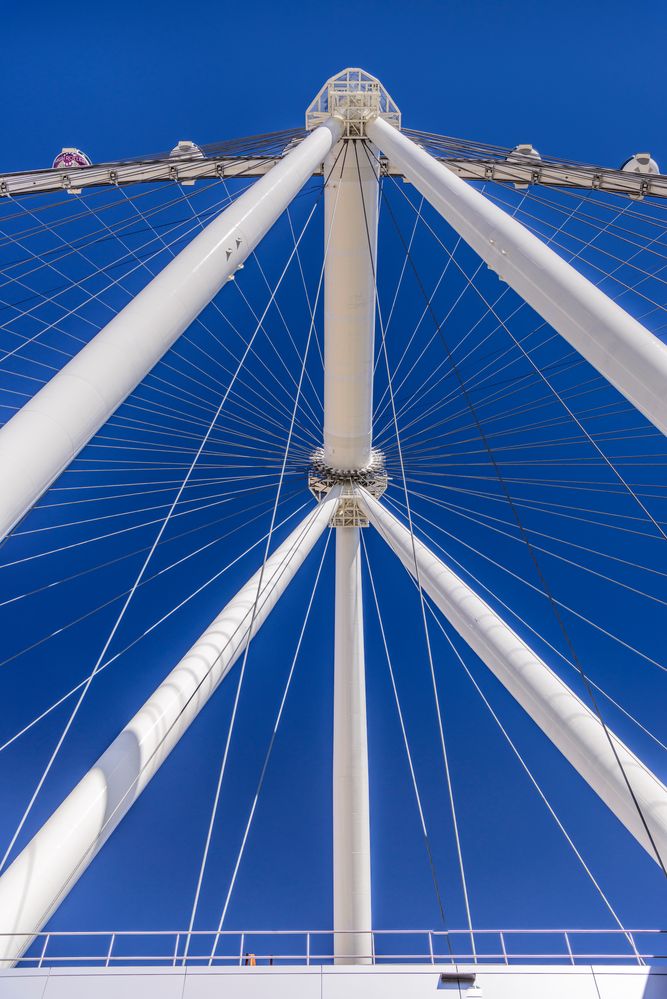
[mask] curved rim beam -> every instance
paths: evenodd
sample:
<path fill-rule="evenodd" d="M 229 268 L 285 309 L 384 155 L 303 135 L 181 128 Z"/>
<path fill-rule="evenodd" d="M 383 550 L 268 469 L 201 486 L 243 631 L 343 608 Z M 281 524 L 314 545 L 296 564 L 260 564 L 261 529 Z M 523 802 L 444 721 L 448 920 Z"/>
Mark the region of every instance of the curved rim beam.
<path fill-rule="evenodd" d="M 667 435 L 667 347 L 541 240 L 475 189 L 448 170 L 428 153 L 379 117 L 366 125 L 367 136 L 403 171 L 405 176 L 479 256 L 601 374 L 663 433 Z"/>
<path fill-rule="evenodd" d="M 189 184 L 197 180 L 219 177 L 229 179 L 263 176 L 281 160 L 283 154 L 264 157 L 248 154 L 230 155 L 224 153 L 203 158 L 183 156 L 177 159 L 145 160 L 95 165 L 74 170 L 56 169 L 17 172 L 0 176 L 0 197 L 63 191 L 72 193 L 94 188 L 161 182 L 175 182 Z M 474 181 L 493 181 L 500 184 L 537 184 L 544 187 L 601 191 L 638 198 L 651 197 L 662 199 L 667 198 L 667 176 L 663 174 L 636 174 L 617 169 L 536 160 L 530 163 L 516 163 L 501 159 L 436 157 L 437 161 L 462 179 Z M 383 174 L 400 177 L 404 175 L 396 163 L 384 159 L 382 163 Z M 319 164 L 313 171 L 313 176 L 323 174 L 323 167 Z"/>

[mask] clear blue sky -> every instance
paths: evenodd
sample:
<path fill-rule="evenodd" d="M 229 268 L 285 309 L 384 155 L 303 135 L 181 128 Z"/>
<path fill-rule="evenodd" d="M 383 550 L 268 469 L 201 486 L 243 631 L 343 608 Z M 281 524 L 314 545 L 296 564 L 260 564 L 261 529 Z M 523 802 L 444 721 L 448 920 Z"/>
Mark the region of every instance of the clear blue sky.
<path fill-rule="evenodd" d="M 106 12 L 75 1 L 64 11 L 56 4 L 36 3 L 30 19 L 17 6 L 6 10 L 2 66 L 4 166 L 42 166 L 62 144 L 80 145 L 97 161 L 169 148 L 171 141 L 187 135 L 204 142 L 301 124 L 303 110 L 326 77 L 347 65 L 359 65 L 380 77 L 399 103 L 409 126 L 506 145 L 528 140 L 556 155 L 615 164 L 639 148 L 667 154 L 662 123 L 665 106 L 665 69 L 662 46 L 663 10 L 644 0 L 633 5 L 565 2 L 547 13 L 538 5 L 521 0 L 515 3 L 350 3 L 345 0 L 331 7 L 258 1 L 250 5 L 198 3 L 192 11 L 173 3 L 116 4 Z"/>
<path fill-rule="evenodd" d="M 564 3 L 551 7 L 525 2 L 416 3 L 248 4 L 145 2 L 108 5 L 36 3 L 2 13 L 2 170 L 47 166 L 63 145 L 79 146 L 97 162 L 168 149 L 183 137 L 202 143 L 302 125 L 304 109 L 329 75 L 355 64 L 378 76 L 398 103 L 407 126 L 507 146 L 529 141 L 545 153 L 615 166 L 636 151 L 649 150 L 667 170 L 665 10 L 651 3 Z M 434 629 L 473 911 L 478 926 L 611 925 L 608 915 Z M 327 578 L 316 598 L 310 640 L 318 655 L 300 666 L 230 914 L 229 926 L 330 925 L 330 781 L 331 585 Z M 223 687 L 52 922 L 59 927 L 176 927 L 187 922 L 233 691 Z M 440 925 L 367 588 L 370 732 L 376 919 L 378 926 Z M 636 926 L 663 922 L 666 890 L 656 867 L 473 659 L 476 674 L 525 753 L 624 921 Z M 255 784 L 304 606 L 317 566 L 315 557 L 255 644 L 198 925 L 215 923 Z M 398 666 L 450 927 L 465 924 L 422 640 L 405 625 L 402 610 L 411 605 L 413 626 L 420 624 L 413 588 L 370 537 L 391 645 Z M 33 830 L 257 563 L 255 559 L 149 642 L 145 655 L 131 655 L 92 695 L 33 816 Z M 86 672 L 102 634 L 86 624 L 48 655 L 26 660 L 5 688 L 10 710 L 1 733 L 7 735 Z M 581 655 L 596 677 L 664 739 L 664 674 L 570 621 Z M 555 589 L 610 627 L 622 618 L 625 639 L 658 659 L 663 652 L 664 610 L 549 563 Z M 2 843 L 7 841 L 66 716 L 59 714 L 0 762 Z M 488 563 L 476 562 L 486 584 L 510 602 L 516 598 L 553 643 L 561 641 L 544 605 Z M 442 513 L 439 523 L 529 576 L 529 561 L 513 545 Z M 10 650 L 25 644 L 35 620 L 29 609 L 3 619 Z M 646 542 L 619 536 L 617 552 L 665 568 L 664 555 Z M 413 284 L 396 320 L 396 331 L 409 328 L 422 308 Z M 278 275 L 287 232 L 278 228 L 266 250 L 267 271 Z M 386 297 L 397 277 L 397 244 L 385 218 L 387 284 Z M 195 574 L 178 579 L 185 594 L 216 568 L 217 553 Z M 662 448 L 647 444 L 653 480 L 665 486 Z M 664 753 L 643 741 L 634 744 L 664 776 Z M 431 281 L 442 268 L 424 237 L 423 271 Z M 45 610 L 50 622 L 68 613 L 70 598 L 58 597 Z M 143 608 L 156 617 L 174 598 L 164 590 Z M 305 331 L 295 291 L 287 293 L 285 310 Z M 20 576 L 19 585 L 43 582 L 47 569 Z M 610 719 L 628 740 L 636 734 L 616 713 Z M 411 219 L 396 193 L 393 202 L 406 231 Z M 461 330 L 480 315 L 472 305 L 460 316 Z M 580 544 L 591 538 L 591 529 L 579 524 L 573 536 Z M 656 578 L 651 591 L 665 597 L 664 577 Z M 317 260 L 319 229 L 308 244 Z M 108 579 L 111 590 L 132 575 Z M 262 286 L 249 274 L 249 295 Z M 308 272 L 314 288 L 318 266 Z"/>

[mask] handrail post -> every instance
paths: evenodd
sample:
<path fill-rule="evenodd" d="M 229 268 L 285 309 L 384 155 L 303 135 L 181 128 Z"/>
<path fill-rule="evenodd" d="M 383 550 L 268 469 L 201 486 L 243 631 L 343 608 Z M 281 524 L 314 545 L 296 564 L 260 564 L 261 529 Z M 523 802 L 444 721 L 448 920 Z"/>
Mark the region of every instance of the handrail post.
<path fill-rule="evenodd" d="M 569 936 L 567 932 L 568 931 L 564 931 L 564 937 L 566 945 L 570 959 L 570 962 L 574 967 L 575 963 L 574 957 L 570 943 Z"/>
<path fill-rule="evenodd" d="M 243 931 L 240 936 L 240 943 L 239 962 L 239 966 L 243 966 L 243 957 L 245 938 L 245 934 Z"/>
<path fill-rule="evenodd" d="M 180 942 L 180 932 L 177 932 L 175 938 L 175 944 L 172 965 L 175 968 L 177 959 Z M 185 962 L 185 955 L 184 960 Z"/>
<path fill-rule="evenodd" d="M 430 957 L 430 962 L 432 965 L 435 963 L 433 947 L 432 932 L 428 930 L 428 941 Z"/>
<path fill-rule="evenodd" d="M 306 965 L 310 967 L 310 931 L 307 931 L 306 936 Z"/>

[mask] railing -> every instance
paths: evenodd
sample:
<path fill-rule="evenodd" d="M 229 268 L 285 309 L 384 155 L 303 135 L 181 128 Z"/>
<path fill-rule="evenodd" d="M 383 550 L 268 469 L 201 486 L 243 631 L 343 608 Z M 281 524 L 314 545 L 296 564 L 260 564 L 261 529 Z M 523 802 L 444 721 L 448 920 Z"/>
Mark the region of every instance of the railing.
<path fill-rule="evenodd" d="M 210 967 L 258 965 L 310 965 L 331 964 L 334 959 L 334 937 L 345 935 L 321 930 L 137 931 L 58 931 L 37 933 L 25 955 L 16 958 L 18 968 L 69 966 L 104 967 L 135 966 Z M 653 964 L 667 963 L 667 930 L 522 929 L 442 930 L 417 929 L 413 930 L 376 930 L 369 934 L 367 963 L 454 964 Z M 19 940 L 19 933 L 1 935 Z"/>

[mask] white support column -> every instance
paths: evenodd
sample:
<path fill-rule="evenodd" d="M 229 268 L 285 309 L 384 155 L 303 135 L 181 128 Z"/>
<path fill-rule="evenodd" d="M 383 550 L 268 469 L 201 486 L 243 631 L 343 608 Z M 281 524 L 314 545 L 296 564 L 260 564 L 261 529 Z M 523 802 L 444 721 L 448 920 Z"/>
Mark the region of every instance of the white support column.
<path fill-rule="evenodd" d="M 326 83 L 306 113 L 307 128 L 334 109 L 345 119 L 345 138 L 331 152 L 325 164 L 325 211 L 324 446 L 319 471 L 324 481 L 344 482 L 347 492 L 357 472 L 371 473 L 376 260 L 379 188 L 376 150 L 363 138 L 363 124 L 372 109 L 401 116 L 378 81 L 359 69 L 347 69 Z M 367 733 L 359 526 L 353 503 L 349 497 L 336 524 L 335 641 L 333 786 L 334 955 L 337 964 L 372 964 L 371 883 Z"/>
<path fill-rule="evenodd" d="M 369 796 L 363 620 L 361 577 L 360 527 L 337 527 L 336 534 L 334 725 L 333 784 L 334 951 L 336 964 L 371 964 L 372 936 Z"/>
<path fill-rule="evenodd" d="M 456 231 L 507 283 L 664 434 L 667 434 L 667 347 L 535 235 L 384 120 L 377 118 L 366 126 L 367 135 Z"/>
<path fill-rule="evenodd" d="M 325 193 L 325 336 L 324 465 L 335 472 L 352 472 L 365 468 L 371 463 L 375 296 L 375 265 L 377 249 L 378 187 L 374 150 L 366 152 L 360 140 L 347 139 L 347 147 L 335 146 L 325 163 L 325 176 L 329 177 Z M 359 527 L 336 527 L 335 647 L 333 786 L 334 955 L 337 964 L 370 964 L 372 951 L 371 882 L 367 731 Z"/>
<path fill-rule="evenodd" d="M 332 118 L 317 128 L 190 242 L 107 326 L 48 382 L 0 431 L 0 540 L 10 531 L 200 313 L 261 240 L 340 138 L 342 127 L 340 120 Z"/>
<path fill-rule="evenodd" d="M 339 500 L 337 486 L 317 508 L 306 517 L 267 561 L 258 598 L 261 568 L 219 614 L 209 627 L 4 873 L 0 879 L 0 933 L 15 936 L 0 936 L 0 964 L 13 962 L 21 955 L 74 885 L 238 659 L 250 639 L 257 632 L 327 526 Z M 257 610 L 252 624 L 253 609 L 257 600 Z"/>
<path fill-rule="evenodd" d="M 464 639 L 584 779 L 653 858 L 657 858 L 619 766 L 620 760 L 663 862 L 667 859 L 667 788 L 625 745 L 614 733 L 610 734 L 618 759 L 614 755 L 605 731 L 598 718 L 582 701 L 503 620 L 496 612 L 419 540 L 415 539 L 416 557 L 421 585 Z M 412 575 L 416 576 L 412 539 L 409 530 L 381 504 L 364 490 L 359 490 L 359 502 L 369 519 Z"/>
<path fill-rule="evenodd" d="M 372 421 L 372 397 L 375 303 L 374 269 L 377 251 L 378 191 L 375 152 L 369 143 L 367 152 L 360 140 L 347 140 L 347 149 L 334 148 L 325 162 L 325 176 L 329 177 L 325 192 L 325 238 L 326 258 L 324 308 L 325 312 L 324 452 L 324 464 L 330 468 L 345 471 L 363 468 L 371 461 Z"/>

